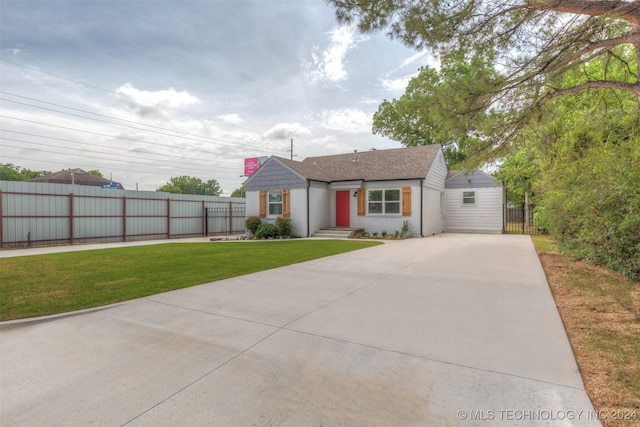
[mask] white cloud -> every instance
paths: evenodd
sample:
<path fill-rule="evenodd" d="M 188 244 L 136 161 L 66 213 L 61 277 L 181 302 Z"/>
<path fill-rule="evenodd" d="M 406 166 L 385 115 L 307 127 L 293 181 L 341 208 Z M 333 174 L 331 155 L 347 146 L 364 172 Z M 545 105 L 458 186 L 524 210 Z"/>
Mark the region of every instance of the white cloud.
<path fill-rule="evenodd" d="M 230 114 L 224 114 L 216 116 L 215 118 L 225 123 L 236 125 L 238 125 L 244 123 L 244 121 L 238 114 L 234 113 Z"/>
<path fill-rule="evenodd" d="M 297 123 L 280 123 L 274 126 L 266 132 L 264 133 L 264 137 L 268 139 L 285 139 L 290 138 L 294 136 L 306 135 L 310 135 L 311 131 L 307 128 L 296 122 Z"/>
<path fill-rule="evenodd" d="M 375 98 L 367 97 L 363 97 L 358 100 L 359 105 L 360 104 L 365 105 L 376 105 L 380 104 L 380 100 Z"/>
<path fill-rule="evenodd" d="M 15 48 L 11 48 L 5 49 L 5 53 L 6 52 L 14 56 L 22 56 L 27 54 L 27 52 L 23 49 L 16 47 Z"/>
<path fill-rule="evenodd" d="M 340 110 L 323 111 L 321 119 L 321 126 L 331 130 L 349 133 L 371 133 L 372 125 L 372 115 L 363 111 L 354 109 L 344 109 Z"/>
<path fill-rule="evenodd" d="M 412 75 L 408 75 L 396 78 L 389 78 L 385 76 L 381 77 L 380 80 L 382 87 L 388 91 L 402 93 L 405 91 L 408 84 L 411 78 L 415 77 L 418 73 Z"/>
<path fill-rule="evenodd" d="M 419 68 L 427 65 L 433 68 L 439 69 L 440 65 L 438 58 L 436 56 L 429 54 L 429 51 L 423 50 L 403 60 L 401 64 L 392 70 L 384 74 L 378 79 L 384 89 L 392 92 L 403 93 L 411 79 L 419 74 Z M 411 70 L 409 74 L 397 76 L 397 74 L 410 65 L 415 65 L 414 69 Z"/>
<path fill-rule="evenodd" d="M 115 90 L 116 98 L 141 116 L 164 115 L 168 113 L 167 109 L 181 109 L 201 102 L 198 98 L 185 91 L 177 91 L 172 87 L 166 90 L 148 91 L 136 89 L 131 83 L 126 83 Z"/>
<path fill-rule="evenodd" d="M 419 61 L 430 53 L 426 50 L 424 50 L 419 52 L 404 60 L 396 70 L 398 70 L 415 63 Z"/>
<path fill-rule="evenodd" d="M 319 48 L 315 47 L 315 51 L 311 55 L 311 61 L 304 64 L 307 71 L 306 75 L 309 82 L 314 84 L 324 80 L 332 82 L 338 82 L 346 80 L 348 76 L 344 63 L 347 53 L 361 42 L 366 41 L 369 37 L 359 35 L 353 27 L 349 26 L 343 26 L 335 29 L 330 32 L 330 45 L 323 51 L 318 53 Z"/>

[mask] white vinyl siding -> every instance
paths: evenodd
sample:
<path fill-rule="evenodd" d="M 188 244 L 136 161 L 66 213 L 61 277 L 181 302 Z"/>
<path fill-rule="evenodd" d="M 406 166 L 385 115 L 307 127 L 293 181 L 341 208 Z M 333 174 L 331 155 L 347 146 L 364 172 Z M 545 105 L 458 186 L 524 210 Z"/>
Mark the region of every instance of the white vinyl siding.
<path fill-rule="evenodd" d="M 445 190 L 446 231 L 451 232 L 502 233 L 502 188 L 498 187 L 492 187 L 494 188 L 450 189 Z M 473 195 L 473 204 L 464 202 L 471 200 L 471 192 Z"/>
<path fill-rule="evenodd" d="M 423 236 L 429 236 L 441 233 L 445 230 L 445 219 L 442 208 L 441 199 L 441 194 L 446 189 L 444 185 L 448 170 L 442 150 L 439 151 L 430 168 L 423 183 L 422 196 L 422 232 Z"/>

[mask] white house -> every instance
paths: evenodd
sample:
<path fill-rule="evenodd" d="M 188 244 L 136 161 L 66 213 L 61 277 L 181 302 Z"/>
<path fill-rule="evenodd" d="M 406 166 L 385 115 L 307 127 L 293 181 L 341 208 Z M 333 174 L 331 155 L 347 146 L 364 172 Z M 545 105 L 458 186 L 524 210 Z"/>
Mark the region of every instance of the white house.
<path fill-rule="evenodd" d="M 394 232 L 402 229 L 406 221 L 415 233 L 421 236 L 429 236 L 444 232 L 447 228 L 445 204 L 445 186 L 448 170 L 444 154 L 440 145 L 422 146 L 306 158 L 302 162 L 272 156 L 245 182 L 246 198 L 246 216 L 260 216 L 264 221 L 271 222 L 280 216 L 291 218 L 296 235 L 305 237 L 313 235 L 323 228 L 363 229 L 370 232 Z M 502 219 L 501 206 L 498 221 Z"/>

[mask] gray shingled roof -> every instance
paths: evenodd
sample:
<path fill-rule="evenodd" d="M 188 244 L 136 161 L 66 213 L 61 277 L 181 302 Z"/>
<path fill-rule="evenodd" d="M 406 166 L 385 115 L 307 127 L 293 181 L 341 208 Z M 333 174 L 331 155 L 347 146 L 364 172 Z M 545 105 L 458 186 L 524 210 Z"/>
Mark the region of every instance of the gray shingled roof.
<path fill-rule="evenodd" d="M 423 146 L 384 150 L 376 150 L 354 153 L 306 158 L 302 161 L 295 161 L 277 157 L 280 161 L 306 178 L 315 180 L 328 182 L 358 180 L 372 181 L 379 180 L 413 179 L 425 178 L 440 148 L 440 144 Z"/>
<path fill-rule="evenodd" d="M 70 169 L 62 170 L 45 176 L 37 177 L 27 181 L 34 182 L 54 183 L 63 184 L 71 184 L 102 187 L 104 185 L 112 183 L 117 184 L 119 189 L 125 189 L 120 183 L 92 175 L 81 169 L 76 168 L 74 169 Z"/>

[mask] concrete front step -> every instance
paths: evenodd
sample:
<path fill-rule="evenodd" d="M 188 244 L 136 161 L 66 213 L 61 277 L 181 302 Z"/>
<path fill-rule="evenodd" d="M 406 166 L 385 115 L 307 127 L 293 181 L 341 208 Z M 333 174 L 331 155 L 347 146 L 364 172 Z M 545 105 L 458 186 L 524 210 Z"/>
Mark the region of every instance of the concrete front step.
<path fill-rule="evenodd" d="M 356 228 L 324 228 L 315 232 L 311 237 L 326 238 L 348 238 L 353 237 L 356 233 L 364 231 L 364 229 Z"/>

